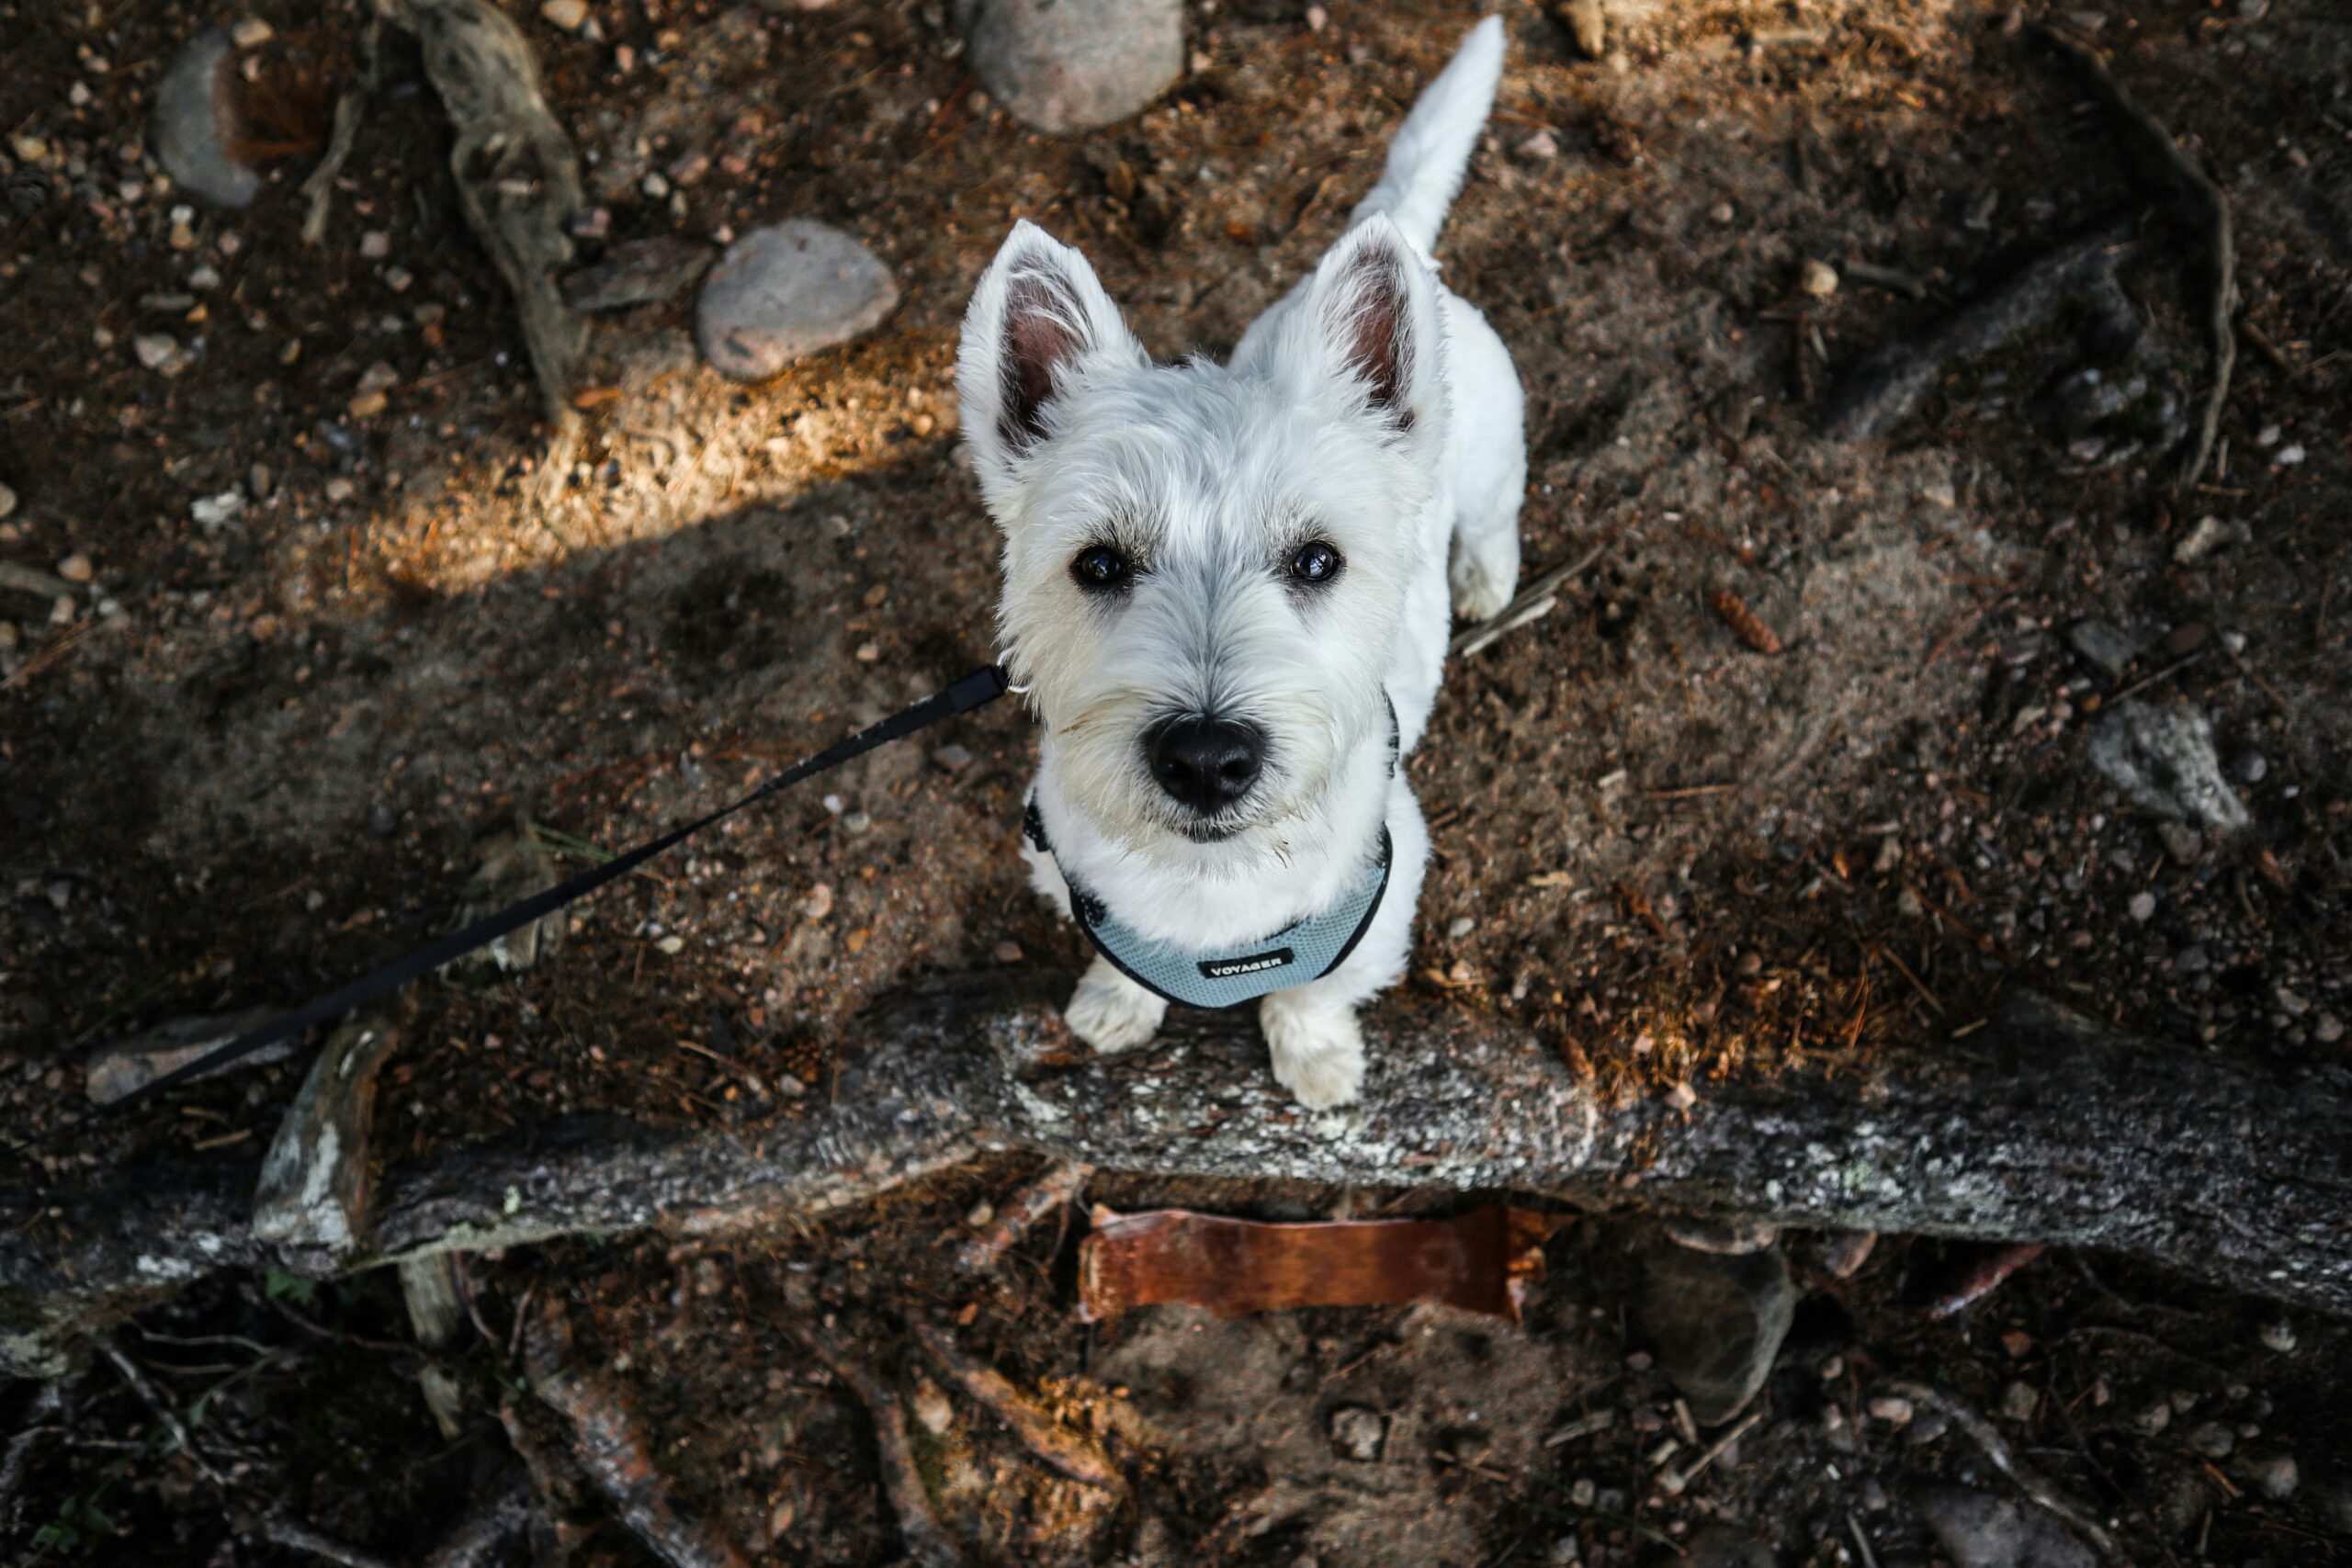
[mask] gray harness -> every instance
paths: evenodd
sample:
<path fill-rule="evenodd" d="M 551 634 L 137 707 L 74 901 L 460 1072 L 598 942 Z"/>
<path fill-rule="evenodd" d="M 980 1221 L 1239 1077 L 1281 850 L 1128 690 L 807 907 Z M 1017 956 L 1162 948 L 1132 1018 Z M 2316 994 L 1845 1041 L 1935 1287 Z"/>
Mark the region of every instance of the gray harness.
<path fill-rule="evenodd" d="M 1354 950 L 1378 911 L 1389 879 L 1394 847 L 1384 821 L 1373 862 L 1345 895 L 1329 908 L 1261 937 L 1210 953 L 1196 953 L 1141 933 L 1113 917 L 1102 901 L 1080 886 L 1055 858 L 1069 889 L 1071 912 L 1096 949 L 1127 977 L 1168 1000 L 1203 1009 L 1229 1009 L 1325 976 Z M 1034 796 L 1024 809 L 1024 832 L 1039 853 L 1054 854 Z M 1392 707 L 1391 774 L 1396 764 L 1396 723 Z"/>

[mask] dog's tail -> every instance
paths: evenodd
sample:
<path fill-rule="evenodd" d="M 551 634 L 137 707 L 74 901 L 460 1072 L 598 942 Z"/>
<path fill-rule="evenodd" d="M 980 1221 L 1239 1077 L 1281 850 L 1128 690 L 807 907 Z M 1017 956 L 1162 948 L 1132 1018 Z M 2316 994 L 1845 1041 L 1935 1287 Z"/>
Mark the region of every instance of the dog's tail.
<path fill-rule="evenodd" d="M 1505 37 L 1500 17 L 1491 15 L 1471 30 L 1451 62 L 1419 96 L 1390 146 L 1381 180 L 1351 216 L 1351 229 L 1377 214 L 1385 213 L 1420 251 L 1429 254 L 1463 181 L 1470 157 L 1492 104 L 1503 63 Z"/>

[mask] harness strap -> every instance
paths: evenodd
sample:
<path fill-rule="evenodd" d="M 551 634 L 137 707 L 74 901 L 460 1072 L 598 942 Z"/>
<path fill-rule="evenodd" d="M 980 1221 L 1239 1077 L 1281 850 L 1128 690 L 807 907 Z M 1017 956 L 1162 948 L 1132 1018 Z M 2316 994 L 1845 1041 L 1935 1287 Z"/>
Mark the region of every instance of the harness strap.
<path fill-rule="evenodd" d="M 946 688 L 785 770 L 735 801 L 550 888 L 505 908 L 273 1019 L 113 1102 L 117 1110 L 232 1063 L 385 995 L 515 931 L 585 897 L 693 836 L 810 776 L 839 767 L 866 752 L 993 701 L 1006 692 L 1010 683 L 1002 667 L 992 665 L 971 672 Z"/>

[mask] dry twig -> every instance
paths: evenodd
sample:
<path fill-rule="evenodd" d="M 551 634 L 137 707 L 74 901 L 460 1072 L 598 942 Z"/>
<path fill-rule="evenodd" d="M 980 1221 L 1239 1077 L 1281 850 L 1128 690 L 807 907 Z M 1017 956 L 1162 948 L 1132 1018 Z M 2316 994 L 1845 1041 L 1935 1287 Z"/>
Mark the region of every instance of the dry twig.
<path fill-rule="evenodd" d="M 358 79 L 340 95 L 334 107 L 330 139 L 321 160 L 300 187 L 309 205 L 300 233 L 304 243 L 316 248 L 325 236 L 334 184 L 353 148 L 365 99 L 376 87 L 379 70 L 382 22 L 380 17 L 371 18 L 362 39 L 363 69 Z"/>
<path fill-rule="evenodd" d="M 1992 1464 L 2005 1474 L 2030 1502 L 2082 1535 L 2103 1555 L 2112 1559 L 2117 1555 L 2113 1538 L 2080 1506 L 2071 1501 L 2018 1458 L 2007 1442 L 1989 1420 L 1959 1400 L 1928 1384 L 1899 1379 L 1885 1385 L 1889 1392 L 1911 1401 L 1917 1407 L 1936 1409 L 1979 1446 Z"/>
<path fill-rule="evenodd" d="M 2119 114 L 2130 121 L 2202 211 L 2212 275 L 2208 310 L 2208 328 L 2213 362 L 2212 383 L 2203 405 L 2195 443 L 2177 485 L 2184 494 L 2195 487 L 2213 449 L 2236 358 L 2233 320 L 2236 304 L 2236 256 L 2231 205 L 2220 186 L 2190 158 L 2163 124 L 2137 104 L 2114 75 L 2102 53 L 2056 28 L 2044 25 L 2040 34 L 2073 61 Z"/>
<path fill-rule="evenodd" d="M 179 1450 L 187 1454 L 198 1472 L 217 1488 L 226 1483 L 196 1444 L 176 1410 L 167 1402 L 134 1359 L 117 1344 L 110 1341 L 104 1346 L 105 1356 L 171 1436 Z"/>
<path fill-rule="evenodd" d="M 1448 653 L 1456 658 L 1478 652 L 1510 630 L 1542 618 L 1556 602 L 1556 590 L 1603 558 L 1634 520 L 1630 518 L 1615 526 L 1583 555 L 1538 575 L 1500 612 L 1454 636 Z"/>

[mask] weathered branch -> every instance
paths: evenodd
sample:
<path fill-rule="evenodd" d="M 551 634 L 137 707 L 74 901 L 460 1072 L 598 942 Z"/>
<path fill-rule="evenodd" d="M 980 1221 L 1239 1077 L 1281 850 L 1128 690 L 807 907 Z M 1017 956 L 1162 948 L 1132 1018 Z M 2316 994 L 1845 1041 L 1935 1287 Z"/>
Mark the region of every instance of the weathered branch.
<path fill-rule="evenodd" d="M 1179 1018 L 1154 1049 L 1113 1060 L 1089 1058 L 1058 1021 L 1054 978 L 982 976 L 919 987 L 877 1005 L 832 1102 L 758 1135 L 578 1120 L 536 1130 L 526 1144 L 458 1148 L 384 1177 L 360 1262 L 660 1226 L 690 1235 L 736 1232 L 852 1203 L 991 1150 L 1025 1150 L 1118 1173 L 1532 1194 L 1597 1206 L 1648 1205 L 1809 1226 L 2091 1247 L 2143 1258 L 2229 1287 L 2352 1313 L 2352 1073 L 2340 1066 L 2248 1061 L 2113 1036 L 2026 997 L 1967 1039 L 1887 1048 L 1863 1064 L 1815 1059 L 1773 1074 L 1704 1080 L 1687 1111 L 1659 1098 L 1602 1101 L 1527 1032 L 1490 1017 L 1399 997 L 1372 1012 L 1368 1100 L 1341 1113 L 1304 1113 L 1271 1081 L 1253 1026 L 1220 1014 Z M 212 1267 L 287 1263 L 250 1236 L 238 1201 L 251 1161 L 0 1194 L 0 1348 L 9 1371 L 57 1366 L 59 1335 L 87 1328 Z"/>

